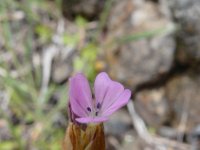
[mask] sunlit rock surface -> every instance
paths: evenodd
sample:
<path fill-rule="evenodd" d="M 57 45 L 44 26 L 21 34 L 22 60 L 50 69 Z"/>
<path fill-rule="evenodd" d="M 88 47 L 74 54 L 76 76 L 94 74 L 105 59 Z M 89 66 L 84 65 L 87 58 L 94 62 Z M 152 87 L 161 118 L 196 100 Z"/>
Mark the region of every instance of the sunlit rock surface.
<path fill-rule="evenodd" d="M 122 1 L 115 1 L 112 6 L 110 16 L 108 20 L 107 25 L 108 31 L 106 41 L 109 46 L 105 51 L 106 51 L 107 60 L 109 64 L 108 67 L 111 74 L 115 77 L 123 81 L 132 86 L 137 86 L 137 85 L 148 81 L 157 79 L 160 75 L 164 74 L 169 71 L 173 62 L 173 58 L 175 50 L 175 45 L 174 40 L 172 36 L 173 28 L 173 24 L 170 20 L 169 16 L 161 10 L 159 5 L 149 1 L 145 2 L 138 3 L 138 1 L 133 1 L 126 0 Z"/>

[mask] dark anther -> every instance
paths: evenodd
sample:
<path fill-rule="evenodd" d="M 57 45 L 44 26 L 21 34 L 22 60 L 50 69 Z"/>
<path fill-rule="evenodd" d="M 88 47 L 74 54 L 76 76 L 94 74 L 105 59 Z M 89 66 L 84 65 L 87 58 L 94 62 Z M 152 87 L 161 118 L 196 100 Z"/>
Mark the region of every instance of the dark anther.
<path fill-rule="evenodd" d="M 97 103 L 97 109 L 100 109 L 101 108 L 101 104 L 99 103 Z"/>
<path fill-rule="evenodd" d="M 95 115 L 98 116 L 98 112 L 96 112 Z"/>
<path fill-rule="evenodd" d="M 89 107 L 87 107 L 87 109 L 90 113 L 91 112 L 91 108 Z"/>

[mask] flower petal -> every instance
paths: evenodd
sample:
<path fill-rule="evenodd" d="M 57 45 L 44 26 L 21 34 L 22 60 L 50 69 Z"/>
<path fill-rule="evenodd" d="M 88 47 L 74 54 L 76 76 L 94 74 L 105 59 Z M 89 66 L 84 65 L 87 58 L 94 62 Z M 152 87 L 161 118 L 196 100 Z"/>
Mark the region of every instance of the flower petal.
<path fill-rule="evenodd" d="M 72 97 L 70 99 L 70 103 L 73 114 L 74 112 L 77 116 L 81 117 L 85 117 L 89 115 L 88 114 L 85 110 L 86 109 L 82 109 L 84 108 Z"/>
<path fill-rule="evenodd" d="M 108 120 L 108 118 L 106 117 L 93 117 L 95 118 L 91 117 L 86 117 L 82 118 L 76 118 L 76 121 L 80 123 L 98 123 L 103 122 Z"/>
<path fill-rule="evenodd" d="M 103 111 L 107 109 L 115 100 L 116 102 L 116 100 L 124 90 L 124 89 L 123 85 L 119 83 L 114 81 L 110 81 L 109 86 L 107 90 L 107 92 L 105 96 L 103 101 L 101 110 Z"/>
<path fill-rule="evenodd" d="M 108 117 L 110 115 L 117 110 L 127 104 L 129 100 L 131 95 L 131 91 L 127 89 L 125 89 L 115 101 L 112 105 L 104 110 L 101 115 L 104 116 Z"/>
<path fill-rule="evenodd" d="M 69 94 L 70 98 L 70 102 L 72 109 L 73 112 L 77 115 L 81 117 L 85 117 L 87 116 L 89 112 L 87 112 L 87 109 L 89 106 L 91 110 L 93 105 L 92 102 L 92 97 L 90 87 L 88 82 L 84 75 L 80 74 L 78 74 L 74 77 L 70 78 L 69 83 L 70 81 Z"/>
<path fill-rule="evenodd" d="M 96 103 L 100 103 L 101 104 L 106 94 L 107 90 L 109 86 L 110 81 L 111 81 L 107 74 L 108 73 L 103 72 L 101 73 L 99 73 L 96 78 L 95 81 L 94 85 L 94 89 L 95 95 Z"/>
<path fill-rule="evenodd" d="M 108 73 L 102 72 L 96 78 L 94 86 L 96 102 L 96 106 L 99 103 L 101 107 L 101 111 L 102 110 L 106 108 L 112 104 L 115 99 L 124 91 L 124 87 L 119 83 L 111 80 L 107 74 Z"/>

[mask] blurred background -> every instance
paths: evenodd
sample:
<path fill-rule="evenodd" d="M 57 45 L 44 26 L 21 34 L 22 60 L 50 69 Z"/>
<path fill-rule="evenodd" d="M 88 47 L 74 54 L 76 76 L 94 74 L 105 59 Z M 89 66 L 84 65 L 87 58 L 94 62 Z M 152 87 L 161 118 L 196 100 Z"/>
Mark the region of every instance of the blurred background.
<path fill-rule="evenodd" d="M 126 107 L 115 113 L 105 125 L 107 150 L 140 150 L 147 149 L 170 150 L 196 150 L 200 149 L 200 47 L 200 0 L 195 0 L 0 0 L 0 150 L 60 150 L 68 121 L 67 111 L 68 95 L 68 78 L 78 72 L 83 72 L 92 84 L 96 75 L 99 71 L 106 71 L 114 79 L 122 83 L 133 91 L 132 100 L 128 110 Z"/>

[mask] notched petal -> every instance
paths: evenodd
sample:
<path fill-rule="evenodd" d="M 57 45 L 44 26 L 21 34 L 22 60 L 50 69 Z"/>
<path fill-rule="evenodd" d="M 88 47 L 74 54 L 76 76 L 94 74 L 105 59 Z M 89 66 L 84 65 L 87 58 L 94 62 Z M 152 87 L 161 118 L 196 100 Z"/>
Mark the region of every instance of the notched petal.
<path fill-rule="evenodd" d="M 100 103 L 101 104 L 106 94 L 108 88 L 111 81 L 111 80 L 107 74 L 108 73 L 103 72 L 101 73 L 99 73 L 96 78 L 95 81 L 94 85 L 94 89 L 95 95 L 96 103 Z"/>
<path fill-rule="evenodd" d="M 122 107 L 127 104 L 130 99 L 131 95 L 131 91 L 129 89 L 125 89 L 120 95 L 114 103 L 109 107 L 102 112 L 102 116 L 108 116 L 110 115 Z"/>
<path fill-rule="evenodd" d="M 111 81 L 108 89 L 107 90 L 107 94 L 105 96 L 103 101 L 102 108 L 103 111 L 112 105 L 118 98 L 124 90 L 124 89 L 123 85 L 115 81 Z"/>
<path fill-rule="evenodd" d="M 93 108 L 92 107 L 92 97 L 90 88 L 89 84 L 87 80 L 83 74 L 78 74 L 71 78 L 70 77 L 69 84 L 69 91 L 70 101 L 72 109 L 72 111 L 78 113 L 77 115 L 79 116 L 83 116 L 83 113 L 85 117 L 85 114 L 83 112 L 84 110 L 87 114 L 87 107 Z M 82 113 L 80 113 L 80 111 L 82 108 Z"/>

